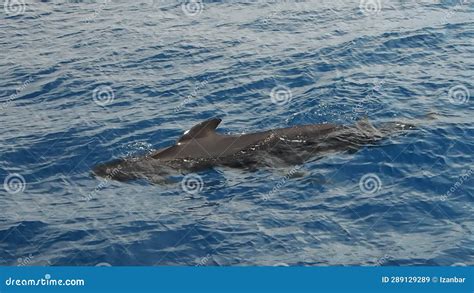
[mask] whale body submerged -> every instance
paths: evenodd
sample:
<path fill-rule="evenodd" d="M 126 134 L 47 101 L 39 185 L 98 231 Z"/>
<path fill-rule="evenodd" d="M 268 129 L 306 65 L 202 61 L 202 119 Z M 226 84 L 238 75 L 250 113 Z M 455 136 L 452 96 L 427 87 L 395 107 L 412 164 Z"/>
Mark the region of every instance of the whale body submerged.
<path fill-rule="evenodd" d="M 126 181 L 136 179 L 147 179 L 154 183 L 164 182 L 166 177 L 173 174 L 194 172 L 218 166 L 251 169 L 279 164 L 300 164 L 312 158 L 317 158 L 329 152 L 340 151 L 354 151 L 364 146 L 373 144 L 394 134 L 401 133 L 408 129 L 412 129 L 414 125 L 395 122 L 383 123 L 376 128 L 366 119 L 361 120 L 352 126 L 328 124 L 302 125 L 253 133 L 237 135 L 228 135 L 217 133 L 216 129 L 222 120 L 217 118 L 213 118 L 199 123 L 183 134 L 176 144 L 150 153 L 143 156 L 117 159 L 106 163 L 100 164 L 93 168 L 93 172 L 96 176 L 121 181 Z"/>

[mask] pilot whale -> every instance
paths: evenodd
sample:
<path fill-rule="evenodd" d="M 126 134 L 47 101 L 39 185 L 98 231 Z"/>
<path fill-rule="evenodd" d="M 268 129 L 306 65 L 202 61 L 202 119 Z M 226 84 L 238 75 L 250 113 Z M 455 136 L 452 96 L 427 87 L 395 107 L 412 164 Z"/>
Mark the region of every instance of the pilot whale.
<path fill-rule="evenodd" d="M 253 169 L 263 166 L 271 166 L 276 163 L 289 164 L 300 164 L 312 158 L 317 158 L 329 152 L 342 151 L 354 151 L 364 146 L 373 144 L 394 134 L 403 132 L 408 129 L 413 129 L 414 125 L 398 122 L 383 123 L 375 127 L 365 118 L 350 126 L 346 125 L 330 124 L 301 125 L 252 133 L 235 135 L 220 134 L 216 130 L 222 119 L 214 118 L 199 123 L 184 133 L 174 145 L 140 156 L 117 159 L 106 163 L 100 164 L 93 168 L 93 175 L 113 180 L 124 181 L 136 179 L 147 179 L 152 182 L 163 182 L 167 176 L 174 174 L 183 174 L 220 166 L 227 167 Z"/>

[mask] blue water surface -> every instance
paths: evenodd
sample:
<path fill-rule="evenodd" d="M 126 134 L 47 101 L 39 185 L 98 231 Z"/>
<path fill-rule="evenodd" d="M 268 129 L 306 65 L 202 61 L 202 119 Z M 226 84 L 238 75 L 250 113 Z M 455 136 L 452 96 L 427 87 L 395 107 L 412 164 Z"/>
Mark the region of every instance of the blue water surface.
<path fill-rule="evenodd" d="M 474 265 L 473 166 L 474 137 L 472 86 L 474 67 L 474 5 L 465 1 L 326 1 L 207 1 L 201 2 L 133 1 L 6 1 L 0 16 L 0 126 L 0 214 L 0 265 Z M 354 153 L 334 153 L 298 166 L 264 168 L 253 172 L 227 168 L 216 168 L 176 178 L 174 184 L 151 184 L 143 180 L 125 183 L 91 177 L 91 167 L 119 157 L 142 154 L 174 143 L 185 130 L 210 117 L 222 117 L 221 133 L 245 133 L 302 124 L 328 123 L 351 124 L 367 116 L 374 125 L 388 120 L 416 123 L 417 129 Z"/>

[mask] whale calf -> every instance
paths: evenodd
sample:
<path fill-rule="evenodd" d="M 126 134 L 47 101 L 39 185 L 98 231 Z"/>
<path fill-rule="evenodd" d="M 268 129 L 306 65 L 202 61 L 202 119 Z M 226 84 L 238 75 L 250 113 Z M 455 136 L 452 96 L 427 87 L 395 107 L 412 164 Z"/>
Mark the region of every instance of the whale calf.
<path fill-rule="evenodd" d="M 121 181 L 125 181 L 137 179 L 146 179 L 154 183 L 164 182 L 166 177 L 173 174 L 183 174 L 220 166 L 225 167 L 252 169 L 264 166 L 271 166 L 275 164 L 300 164 L 312 158 L 318 158 L 329 152 L 342 151 L 354 151 L 364 146 L 371 145 L 392 135 L 414 128 L 414 125 L 398 122 L 383 123 L 376 128 L 365 118 L 350 126 L 345 125 L 329 124 L 301 125 L 246 134 L 230 135 L 218 133 L 216 130 L 222 119 L 214 118 L 199 123 L 184 133 L 174 145 L 140 156 L 117 159 L 106 163 L 100 164 L 93 168 L 93 174 L 100 177 Z"/>

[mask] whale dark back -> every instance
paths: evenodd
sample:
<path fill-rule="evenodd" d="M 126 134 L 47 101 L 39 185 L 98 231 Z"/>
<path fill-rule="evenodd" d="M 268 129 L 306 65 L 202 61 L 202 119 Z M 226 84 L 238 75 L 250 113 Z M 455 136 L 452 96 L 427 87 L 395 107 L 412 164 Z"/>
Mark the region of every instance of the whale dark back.
<path fill-rule="evenodd" d="M 388 123 L 377 129 L 366 119 L 361 120 L 353 126 L 346 126 L 331 124 L 303 125 L 239 135 L 226 135 L 215 132 L 222 119 L 213 118 L 199 123 L 186 132 L 178 139 L 176 144 L 145 156 L 115 160 L 108 163 L 98 165 L 93 170 L 95 175 L 121 181 L 139 178 L 146 178 L 154 182 L 158 182 L 172 171 L 183 173 L 200 170 L 216 166 L 224 166 L 244 168 L 267 165 L 267 161 L 277 161 L 292 164 L 298 164 L 315 156 L 319 156 L 327 152 L 346 150 L 355 150 L 364 145 L 376 142 L 394 133 L 410 129 L 410 125 L 398 123 Z"/>

